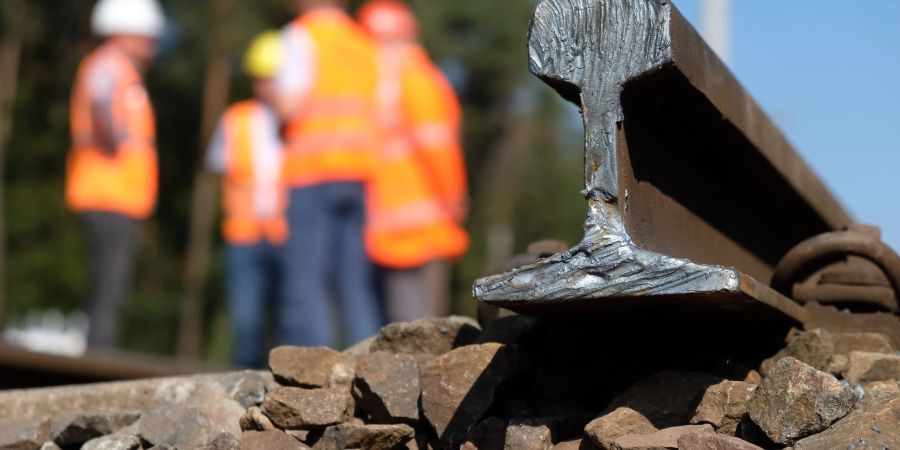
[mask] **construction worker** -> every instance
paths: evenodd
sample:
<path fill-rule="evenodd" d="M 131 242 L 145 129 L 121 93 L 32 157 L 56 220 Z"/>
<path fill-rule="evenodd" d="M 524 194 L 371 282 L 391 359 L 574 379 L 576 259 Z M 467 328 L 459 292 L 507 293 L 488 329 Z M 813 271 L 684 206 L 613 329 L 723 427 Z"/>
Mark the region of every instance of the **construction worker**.
<path fill-rule="evenodd" d="M 334 345 L 339 342 L 331 312 L 330 299 L 337 299 L 346 343 L 355 343 L 375 334 L 383 323 L 373 284 L 373 266 L 367 256 L 363 239 L 365 216 L 365 185 L 372 172 L 377 135 L 375 123 L 376 70 L 374 45 L 364 31 L 345 13 L 343 0 L 294 0 L 298 17 L 283 29 L 282 35 L 287 54 L 284 67 L 279 75 L 279 111 L 285 123 L 284 181 L 289 189 L 288 218 L 291 233 L 284 252 L 287 275 L 283 298 L 292 318 L 304 324 L 291 337 L 292 343 L 304 345 Z"/>
<path fill-rule="evenodd" d="M 155 205 L 158 185 L 154 114 L 141 75 L 155 56 L 165 20 L 161 7 L 156 0 L 99 0 L 93 9 L 91 23 L 93 32 L 104 39 L 102 44 L 82 61 L 75 81 L 71 104 L 71 145 L 67 167 L 66 194 L 68 206 L 79 215 L 85 227 L 90 255 L 91 293 L 87 308 L 89 317 L 88 346 L 93 347 L 113 347 L 117 345 L 124 299 L 128 289 L 136 256 L 140 223 L 150 215 Z"/>
<path fill-rule="evenodd" d="M 466 215 L 466 172 L 459 139 L 461 116 L 458 101 L 450 85 L 418 42 L 418 22 L 407 4 L 392 0 L 372 0 L 359 10 L 359 20 L 379 44 L 379 64 L 378 115 L 383 144 L 378 151 L 378 167 L 371 186 L 369 198 L 369 220 L 366 237 L 370 255 L 380 268 L 381 286 L 389 321 L 411 321 L 422 317 L 445 315 L 448 311 L 447 299 L 449 265 L 446 260 L 461 256 L 468 248 L 468 237 L 461 224 Z"/>
<path fill-rule="evenodd" d="M 251 79 L 254 98 L 232 105 L 221 118 L 207 154 L 207 165 L 211 171 L 222 175 L 224 217 L 222 232 L 226 244 L 227 294 L 234 339 L 234 362 L 242 367 L 253 368 L 262 367 L 264 362 L 263 344 L 267 297 L 275 295 L 280 277 L 279 248 L 286 241 L 288 229 L 285 217 L 283 188 L 280 182 L 283 147 L 279 133 L 280 124 L 274 106 L 276 99 L 275 76 L 285 58 L 279 31 L 268 31 L 255 38 L 250 45 L 244 59 L 244 71 Z M 299 321 L 285 314 L 276 314 L 280 337 L 286 330 L 301 325 Z"/>

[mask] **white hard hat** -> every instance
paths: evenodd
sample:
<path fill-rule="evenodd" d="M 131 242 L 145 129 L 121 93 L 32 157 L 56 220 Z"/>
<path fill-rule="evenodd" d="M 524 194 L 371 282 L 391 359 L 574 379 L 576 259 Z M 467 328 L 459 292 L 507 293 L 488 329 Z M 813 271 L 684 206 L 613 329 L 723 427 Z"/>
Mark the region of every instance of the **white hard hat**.
<path fill-rule="evenodd" d="M 100 36 L 108 36 L 118 34 L 133 35 L 157 38 L 162 34 L 165 26 L 165 17 L 161 7 L 157 0 L 99 0 L 93 10 L 91 20 L 92 31 Z"/>

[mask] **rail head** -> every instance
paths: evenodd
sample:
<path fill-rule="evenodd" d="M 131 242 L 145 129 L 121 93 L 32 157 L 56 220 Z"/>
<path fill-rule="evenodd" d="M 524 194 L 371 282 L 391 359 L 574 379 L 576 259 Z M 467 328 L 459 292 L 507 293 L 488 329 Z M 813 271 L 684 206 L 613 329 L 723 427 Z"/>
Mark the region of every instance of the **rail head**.
<path fill-rule="evenodd" d="M 495 305 L 541 311 L 536 305 L 578 305 L 601 299 L 697 295 L 718 298 L 746 297 L 759 301 L 767 280 L 781 255 L 802 239 L 851 224 L 850 216 L 669 0 L 543 0 L 537 5 L 529 33 L 529 59 L 531 71 L 582 110 L 585 130 L 584 196 L 588 204 L 584 240 L 570 250 L 504 274 L 479 279 L 472 290 L 476 299 Z M 794 307 L 784 306 L 787 315 L 799 314 Z"/>

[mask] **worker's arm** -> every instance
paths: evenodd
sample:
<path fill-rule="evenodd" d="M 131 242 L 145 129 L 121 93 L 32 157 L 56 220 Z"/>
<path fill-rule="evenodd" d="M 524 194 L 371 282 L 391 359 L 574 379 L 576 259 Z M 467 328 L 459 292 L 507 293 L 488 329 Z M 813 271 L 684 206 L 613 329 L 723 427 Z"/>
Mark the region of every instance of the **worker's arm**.
<path fill-rule="evenodd" d="M 115 131 L 115 124 L 113 108 L 117 84 L 111 68 L 100 65 L 93 68 L 88 74 L 88 86 L 91 109 L 91 119 L 93 144 L 109 155 L 114 155 L 121 141 L 120 137 Z"/>
<path fill-rule="evenodd" d="M 207 151 L 205 160 L 207 169 L 211 172 L 218 174 L 224 173 L 227 163 L 227 139 L 225 131 L 224 117 L 220 118 L 212 137 Z"/>
<path fill-rule="evenodd" d="M 285 54 L 284 61 L 281 68 L 276 76 L 276 83 L 279 94 L 275 109 L 281 119 L 287 121 L 294 119 L 300 113 L 305 100 L 314 85 L 316 71 L 315 48 L 311 35 L 303 27 L 295 24 L 289 24 L 282 32 L 282 36 Z"/>

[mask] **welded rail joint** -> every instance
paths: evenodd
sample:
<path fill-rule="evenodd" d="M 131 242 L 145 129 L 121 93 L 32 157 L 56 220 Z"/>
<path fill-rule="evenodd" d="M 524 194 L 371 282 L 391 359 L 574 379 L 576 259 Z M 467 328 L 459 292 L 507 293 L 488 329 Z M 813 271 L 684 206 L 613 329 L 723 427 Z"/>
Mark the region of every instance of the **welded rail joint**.
<path fill-rule="evenodd" d="M 667 0 L 543 0 L 536 8 L 529 35 L 530 70 L 582 110 L 585 129 L 585 196 L 589 207 L 582 241 L 572 249 L 506 273 L 477 280 L 472 291 L 476 299 L 494 305 L 534 312 L 548 311 L 560 304 L 594 305 L 600 299 L 696 298 L 733 309 L 733 305 L 763 303 L 797 319 L 803 314 L 796 305 L 737 269 L 762 277 L 769 276 L 777 258 L 762 251 L 747 251 L 748 239 L 725 229 L 720 241 L 732 246 L 735 257 L 720 257 L 715 238 L 705 245 L 685 244 L 699 250 L 695 259 L 694 250 L 674 251 L 679 236 L 658 238 L 666 233 L 665 224 L 655 224 L 636 235 L 632 228 L 654 220 L 636 221 L 630 207 L 640 206 L 636 194 L 638 182 L 628 147 L 626 111 L 623 93 L 629 84 L 666 71 L 676 74 L 672 78 L 704 96 L 697 104 L 722 104 L 736 96 L 739 117 L 728 122 L 754 155 L 778 181 L 788 187 L 816 223 L 800 230 L 806 237 L 844 225 L 850 220 L 767 118 Z M 665 203 L 687 211 L 687 224 L 701 230 L 713 221 L 680 205 L 689 203 L 665 198 Z M 643 212 L 652 209 L 651 219 L 672 209 L 643 202 Z M 702 85 L 712 79 L 719 92 L 711 93 Z M 714 116 L 717 123 L 729 118 L 726 110 Z M 774 147 L 777 154 L 767 153 L 759 147 Z M 782 236 L 791 245 L 798 241 L 792 236 Z M 734 261 L 750 261 L 745 268 Z M 768 252 L 780 256 L 779 248 Z M 669 122 L 666 117 L 653 123 Z M 748 110 L 752 118 L 742 117 Z"/>

